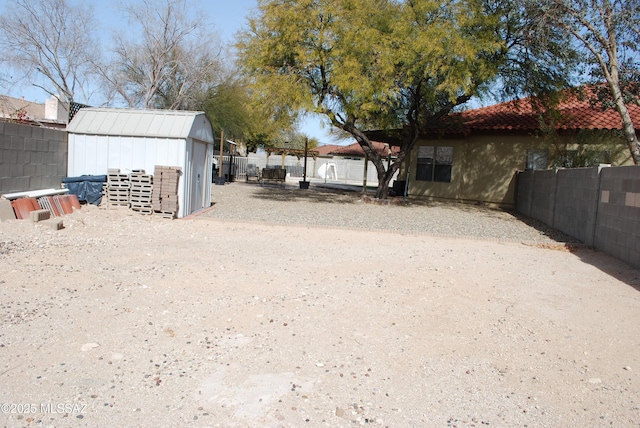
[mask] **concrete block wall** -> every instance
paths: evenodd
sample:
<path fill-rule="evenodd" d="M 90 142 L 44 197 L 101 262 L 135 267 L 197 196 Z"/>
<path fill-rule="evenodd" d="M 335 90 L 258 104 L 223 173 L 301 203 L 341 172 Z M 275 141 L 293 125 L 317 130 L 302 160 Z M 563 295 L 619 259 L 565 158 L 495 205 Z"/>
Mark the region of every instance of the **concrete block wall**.
<path fill-rule="evenodd" d="M 591 168 L 557 170 L 554 218 L 552 227 L 578 239 L 589 246 L 594 246 L 594 231 L 596 227 L 599 178 L 599 167 Z"/>
<path fill-rule="evenodd" d="M 0 121 L 0 194 L 13 192 L 51 188 L 59 188 L 63 179 L 67 173 L 67 163 L 68 143 L 66 131 L 39 127 L 17 123 Z"/>
<path fill-rule="evenodd" d="M 624 261 L 634 267 L 640 268 L 640 166 L 628 166 L 627 167 L 605 168 L 601 171 L 601 178 L 598 205 L 598 220 L 595 231 L 595 247 Z"/>
<path fill-rule="evenodd" d="M 516 205 L 516 210 L 526 216 L 530 217 L 531 209 L 533 186 L 534 170 L 526 170 L 519 173 L 517 180 Z"/>
<path fill-rule="evenodd" d="M 519 174 L 518 183 L 518 211 L 525 215 L 539 220 L 552 227 L 625 262 L 631 266 L 640 269 L 640 166 L 626 166 L 614 167 L 537 171 L 526 171 Z M 528 214 L 526 208 L 531 207 Z M 556 178 L 551 179 L 550 174 Z M 551 209 L 552 215 L 548 217 Z"/>
<path fill-rule="evenodd" d="M 546 170 L 542 171 L 535 171 L 533 178 L 531 205 L 529 217 L 531 217 L 547 224 L 553 226 L 555 203 L 555 196 L 557 175 L 555 170 Z"/>

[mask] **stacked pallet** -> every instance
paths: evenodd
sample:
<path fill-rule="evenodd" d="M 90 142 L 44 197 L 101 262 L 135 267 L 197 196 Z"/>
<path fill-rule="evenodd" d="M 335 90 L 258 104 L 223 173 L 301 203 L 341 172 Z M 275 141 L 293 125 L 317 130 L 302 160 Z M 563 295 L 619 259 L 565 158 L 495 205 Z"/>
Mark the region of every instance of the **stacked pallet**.
<path fill-rule="evenodd" d="M 106 194 L 107 204 L 109 207 L 116 206 L 125 206 L 129 207 L 130 201 L 130 190 L 131 184 L 128 174 L 120 174 L 120 169 L 108 169 Z"/>
<path fill-rule="evenodd" d="M 130 186 L 130 208 L 133 210 L 142 214 L 151 215 L 155 211 L 152 203 L 153 183 L 153 176 L 146 174 L 144 170 L 133 170 L 129 176 Z"/>
<path fill-rule="evenodd" d="M 152 201 L 154 212 L 166 218 L 175 218 L 179 210 L 178 191 L 179 178 L 182 173 L 181 167 L 155 166 L 154 172 L 154 183 Z"/>

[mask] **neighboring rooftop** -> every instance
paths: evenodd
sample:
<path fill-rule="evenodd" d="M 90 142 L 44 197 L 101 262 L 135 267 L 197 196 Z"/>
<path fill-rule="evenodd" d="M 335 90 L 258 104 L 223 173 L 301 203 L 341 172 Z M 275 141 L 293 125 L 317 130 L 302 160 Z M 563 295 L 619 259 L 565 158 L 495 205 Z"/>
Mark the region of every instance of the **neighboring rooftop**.
<path fill-rule="evenodd" d="M 360 145 L 356 142 L 346 146 L 334 145 L 327 145 L 319 146 L 314 150 L 318 151 L 321 156 L 351 156 L 364 157 L 365 155 L 364 151 Z M 387 156 L 390 154 L 394 154 L 398 151 L 396 147 L 391 147 L 391 149 L 387 143 L 372 141 L 372 143 L 377 152 L 382 156 Z"/>
<path fill-rule="evenodd" d="M 54 125 L 64 125 L 68 116 L 67 109 L 53 96 L 44 103 L 39 103 L 25 100 L 24 98 L 16 98 L 4 95 L 0 95 L 0 118 L 4 118 L 24 122 L 31 122 L 35 124 Z"/>
<path fill-rule="evenodd" d="M 29 120 L 35 120 L 44 118 L 45 105 L 34 102 L 28 101 L 23 98 L 15 98 L 3 95 L 0 95 L 0 117 L 14 119 L 18 119 L 22 116 Z"/>

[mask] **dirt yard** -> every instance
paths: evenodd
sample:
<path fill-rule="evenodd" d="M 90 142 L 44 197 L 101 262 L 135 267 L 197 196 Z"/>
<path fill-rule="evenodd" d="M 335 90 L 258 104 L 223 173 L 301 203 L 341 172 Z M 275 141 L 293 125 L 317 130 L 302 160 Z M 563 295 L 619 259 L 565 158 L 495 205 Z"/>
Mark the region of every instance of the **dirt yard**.
<path fill-rule="evenodd" d="M 627 427 L 640 426 L 640 272 L 591 249 L 565 250 L 563 246 L 395 233 L 220 220 L 205 215 L 185 220 L 169 220 L 139 215 L 125 209 L 105 209 L 89 206 L 65 218 L 65 230 L 56 231 L 25 221 L 0 222 L 0 425 L 6 426 L 343 427 L 363 425 L 385 427 Z"/>

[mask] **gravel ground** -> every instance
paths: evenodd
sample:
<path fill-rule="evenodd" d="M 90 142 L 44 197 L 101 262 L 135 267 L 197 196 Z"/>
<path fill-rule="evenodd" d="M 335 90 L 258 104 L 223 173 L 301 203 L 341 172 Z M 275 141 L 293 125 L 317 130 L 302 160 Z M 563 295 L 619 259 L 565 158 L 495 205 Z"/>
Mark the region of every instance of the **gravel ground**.
<path fill-rule="evenodd" d="M 566 248 L 556 235 L 525 224 L 507 212 L 456 204 L 425 204 L 414 200 L 403 206 L 381 206 L 362 202 L 358 194 L 315 190 L 305 191 L 234 183 L 213 188 L 215 205 L 200 215 L 174 221 L 136 214 L 125 208 L 108 209 L 88 206 L 64 218 L 65 229 L 57 231 L 28 221 L 0 221 L 0 426 L 12 427 L 311 427 L 640 427 L 640 296 L 640 273 L 615 259 L 582 246 Z"/>
<path fill-rule="evenodd" d="M 224 220 L 338 228 L 383 231 L 407 234 L 423 234 L 433 236 L 451 236 L 477 239 L 538 244 L 578 243 L 575 239 L 532 219 L 525 218 L 512 211 L 493 209 L 484 206 L 447 202 L 428 201 L 412 198 L 391 198 L 395 203 L 380 205 L 366 201 L 361 192 L 327 188 L 311 184 L 310 190 L 300 190 L 289 184 L 284 188 L 274 185 L 259 186 L 255 184 L 229 183 L 223 186 L 212 186 L 212 200 L 215 206 L 203 216 Z"/>

